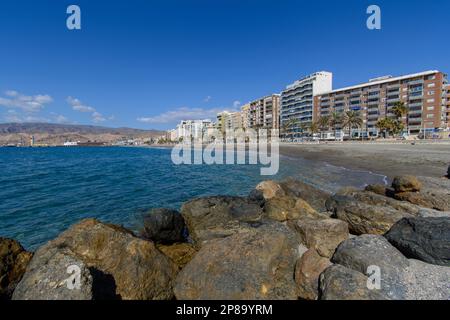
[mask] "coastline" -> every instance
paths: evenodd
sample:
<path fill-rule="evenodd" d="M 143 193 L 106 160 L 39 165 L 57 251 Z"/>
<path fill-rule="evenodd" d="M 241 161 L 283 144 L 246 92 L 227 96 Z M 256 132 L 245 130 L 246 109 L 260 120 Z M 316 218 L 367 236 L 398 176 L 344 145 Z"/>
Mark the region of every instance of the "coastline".
<path fill-rule="evenodd" d="M 391 179 L 397 175 L 411 174 L 413 172 L 422 176 L 438 178 L 442 178 L 442 174 L 448 166 L 450 159 L 450 144 L 444 143 L 429 144 L 393 143 L 326 143 L 322 144 L 280 144 L 280 155 L 295 158 L 301 158 L 314 161 L 321 161 L 332 165 L 341 167 L 352 170 L 362 170 L 386 176 Z"/>

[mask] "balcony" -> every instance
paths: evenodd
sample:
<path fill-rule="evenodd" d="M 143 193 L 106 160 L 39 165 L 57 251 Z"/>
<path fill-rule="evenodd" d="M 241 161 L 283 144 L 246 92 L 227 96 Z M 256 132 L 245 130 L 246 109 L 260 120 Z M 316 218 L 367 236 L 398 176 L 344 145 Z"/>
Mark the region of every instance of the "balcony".
<path fill-rule="evenodd" d="M 409 80 L 408 85 L 413 86 L 411 85 L 416 85 L 423 84 L 424 82 L 424 80 L 423 79 L 419 79 L 417 80 L 410 81 Z"/>
<path fill-rule="evenodd" d="M 409 108 L 413 108 L 422 107 L 422 102 L 416 102 L 414 103 L 410 103 L 408 104 Z"/>
<path fill-rule="evenodd" d="M 387 86 L 388 91 L 389 90 L 394 89 L 400 89 L 401 85 L 398 83 L 396 84 L 392 84 Z"/>

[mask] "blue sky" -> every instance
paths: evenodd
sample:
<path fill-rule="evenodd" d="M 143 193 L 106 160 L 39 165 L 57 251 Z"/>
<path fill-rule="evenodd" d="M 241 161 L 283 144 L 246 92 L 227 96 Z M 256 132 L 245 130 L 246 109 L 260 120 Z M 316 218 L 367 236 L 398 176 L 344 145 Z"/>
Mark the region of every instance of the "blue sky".
<path fill-rule="evenodd" d="M 340 1 L 190 0 L 139 1 L 61 0 L 16 0 L 0 3 L 0 122 L 21 121 L 39 121 L 165 129 L 172 127 L 182 118 L 211 118 L 218 110 L 233 109 L 250 100 L 281 90 L 299 77 L 317 71 L 326 70 L 334 73 L 334 88 L 355 84 L 386 74 L 398 75 L 434 69 L 450 72 L 449 18 L 450 0 L 413 1 L 391 0 L 386 1 L 344 0 Z M 70 31 L 66 28 L 66 8 L 71 4 L 79 4 L 82 14 L 82 30 Z M 380 5 L 382 15 L 382 30 L 366 29 L 366 8 L 372 4 Z"/>

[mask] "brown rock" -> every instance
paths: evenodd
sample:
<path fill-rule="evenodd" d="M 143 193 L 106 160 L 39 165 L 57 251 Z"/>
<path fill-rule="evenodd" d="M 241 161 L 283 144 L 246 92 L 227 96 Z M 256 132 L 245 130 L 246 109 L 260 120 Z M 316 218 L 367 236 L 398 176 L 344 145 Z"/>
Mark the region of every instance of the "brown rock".
<path fill-rule="evenodd" d="M 0 237 L 0 300 L 6 299 L 10 299 L 15 288 L 21 279 L 32 257 L 32 253 L 25 251 L 18 241 Z"/>
<path fill-rule="evenodd" d="M 93 278 L 94 286 L 102 290 L 111 290 L 115 292 L 104 292 L 104 296 L 115 296 L 122 299 L 142 300 L 161 299 L 171 299 L 173 296 L 172 285 L 178 270 L 177 266 L 167 257 L 158 250 L 153 243 L 136 237 L 129 231 L 121 227 L 102 223 L 94 219 L 86 219 L 75 225 L 39 249 L 35 254 L 31 262 L 36 268 L 36 272 L 49 261 L 47 252 L 60 251 L 70 251 L 70 255 L 73 259 L 82 261 L 91 271 Z M 20 285 L 26 286 L 33 287 L 32 281 Z M 28 275 L 28 279 L 33 279 L 33 275 Z M 107 287 L 104 279 L 108 280 Z"/>
<path fill-rule="evenodd" d="M 304 218 L 289 222 L 289 225 L 293 227 L 298 232 L 303 243 L 309 248 L 314 248 L 322 257 L 331 258 L 337 246 L 349 237 L 349 231 L 347 223 L 343 221 L 335 219 L 321 219 Z"/>
<path fill-rule="evenodd" d="M 388 189 L 385 185 L 379 184 L 375 184 L 373 185 L 369 185 L 364 189 L 367 191 L 371 192 L 384 196 L 388 194 Z"/>
<path fill-rule="evenodd" d="M 260 183 L 256 186 L 256 190 L 261 191 L 263 195 L 264 199 L 269 200 L 267 199 L 271 199 L 275 197 L 280 197 L 285 196 L 285 193 L 281 186 L 281 185 L 274 181 L 270 180 L 266 181 L 264 181 Z"/>
<path fill-rule="evenodd" d="M 295 264 L 300 255 L 299 248 L 300 244 L 294 232 L 289 229 L 281 223 L 273 222 L 261 226 L 246 233 L 236 234 L 226 238 L 212 240 L 204 244 L 200 250 L 188 264 L 178 274 L 174 290 L 177 300 L 265 300 L 276 299 L 289 300 L 298 298 L 298 290 L 294 280 L 294 272 Z"/>
<path fill-rule="evenodd" d="M 320 256 L 315 249 L 310 249 L 297 261 L 295 271 L 295 280 L 299 288 L 299 296 L 301 299 L 312 300 L 317 300 L 319 293 L 319 277 L 322 272 L 331 265 L 331 262 L 327 259 Z"/>
<path fill-rule="evenodd" d="M 414 176 L 407 175 L 405 176 L 399 176 L 395 177 L 392 183 L 392 186 L 397 193 L 402 192 L 416 192 L 421 190 L 422 185 L 420 181 Z"/>
<path fill-rule="evenodd" d="M 193 258 L 197 251 L 194 246 L 188 243 L 178 243 L 171 245 L 157 245 L 158 249 L 167 256 L 181 269 Z"/>
<path fill-rule="evenodd" d="M 303 199 L 286 196 L 282 197 L 278 197 L 266 201 L 264 209 L 265 217 L 270 219 L 282 222 L 284 221 L 298 219 L 302 217 L 326 218 L 326 216 L 319 213 L 315 210 Z"/>
<path fill-rule="evenodd" d="M 325 204 L 330 195 L 330 194 L 304 182 L 291 178 L 283 180 L 280 184 L 283 189 L 287 195 L 295 198 L 299 198 L 303 199 L 308 203 L 318 212 L 322 212 L 326 211 L 326 206 Z"/>
<path fill-rule="evenodd" d="M 183 204 L 181 209 L 181 213 L 185 221 L 191 238 L 196 246 L 200 247 L 203 243 L 213 239 L 226 237 L 238 233 L 245 232 L 250 228 L 249 223 L 257 222 L 261 219 L 263 211 L 258 203 L 247 198 L 242 197 L 220 196 L 197 198 Z"/>

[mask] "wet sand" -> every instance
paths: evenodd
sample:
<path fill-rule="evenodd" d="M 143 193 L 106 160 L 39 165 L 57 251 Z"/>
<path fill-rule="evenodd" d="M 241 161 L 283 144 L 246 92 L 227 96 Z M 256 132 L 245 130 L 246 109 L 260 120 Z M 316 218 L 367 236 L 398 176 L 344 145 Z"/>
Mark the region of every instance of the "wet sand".
<path fill-rule="evenodd" d="M 417 176 L 442 177 L 446 174 L 447 168 L 450 164 L 450 143 L 417 143 L 413 145 L 409 143 L 346 143 L 295 144 L 280 144 L 280 154 L 285 156 L 294 157 L 299 157 L 310 160 L 323 161 L 333 165 L 355 170 L 366 170 L 375 173 L 385 175 L 392 179 L 396 175 L 412 174 Z"/>

